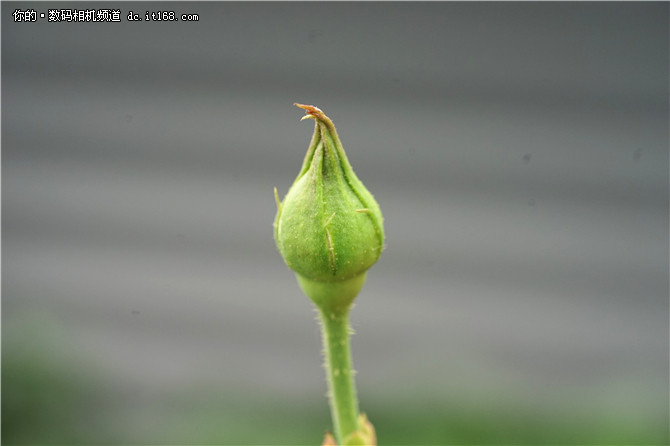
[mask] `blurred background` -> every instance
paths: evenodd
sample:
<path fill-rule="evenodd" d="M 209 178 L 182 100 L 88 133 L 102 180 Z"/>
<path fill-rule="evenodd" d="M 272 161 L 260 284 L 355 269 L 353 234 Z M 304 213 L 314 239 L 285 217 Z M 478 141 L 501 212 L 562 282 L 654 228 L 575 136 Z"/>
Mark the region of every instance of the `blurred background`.
<path fill-rule="evenodd" d="M 276 250 L 272 235 L 275 185 L 283 198 L 298 172 L 314 128 L 293 102 L 318 105 L 334 120 L 355 171 L 379 202 L 385 217 L 387 248 L 373 269 L 352 313 L 354 360 L 361 408 L 377 427 L 380 444 L 589 444 L 668 444 L 668 2 L 524 3 L 234 3 L 84 3 L 2 3 L 2 444 L 124 444 L 317 445 L 330 425 L 319 331 L 314 311 Z M 121 23 L 52 23 L 38 16 L 50 9 L 108 9 L 120 9 Z M 198 22 L 128 22 L 129 11 L 198 14 Z M 13 22 L 14 9 L 36 9 L 36 23 Z"/>

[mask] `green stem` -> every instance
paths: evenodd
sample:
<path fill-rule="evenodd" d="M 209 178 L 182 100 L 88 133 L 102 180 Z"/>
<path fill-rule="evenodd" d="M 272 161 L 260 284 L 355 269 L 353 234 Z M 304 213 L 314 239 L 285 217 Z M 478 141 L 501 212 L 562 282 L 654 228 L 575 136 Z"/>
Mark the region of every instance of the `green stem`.
<path fill-rule="evenodd" d="M 339 445 L 343 443 L 344 439 L 357 429 L 358 404 L 354 382 L 349 338 L 350 332 L 348 318 L 349 306 L 332 310 L 319 309 L 326 362 L 326 368 L 329 391 L 329 398 L 335 433 Z"/>

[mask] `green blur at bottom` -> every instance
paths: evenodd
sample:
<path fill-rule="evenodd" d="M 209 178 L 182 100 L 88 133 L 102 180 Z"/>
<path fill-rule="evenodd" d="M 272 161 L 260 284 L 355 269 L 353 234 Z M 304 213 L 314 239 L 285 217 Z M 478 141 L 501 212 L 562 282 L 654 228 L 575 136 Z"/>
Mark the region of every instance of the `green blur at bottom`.
<path fill-rule="evenodd" d="M 258 385 L 216 386 L 198 385 L 165 388 L 160 392 L 149 392 L 140 381 L 121 380 L 103 369 L 89 357 L 67 352 L 68 338 L 46 318 L 33 321 L 14 318 L 18 325 L 7 324 L 3 329 L 2 400 L 2 445 L 66 444 L 71 445 L 128 445 L 153 444 L 188 445 L 319 445 L 331 422 L 325 391 L 325 379 L 322 389 L 293 392 L 259 381 Z M 668 445 L 667 388 L 641 398 L 633 385 L 628 391 L 626 381 L 566 391 L 558 389 L 540 396 L 521 393 L 488 382 L 475 389 L 445 375 L 444 386 L 433 388 L 428 381 L 418 379 L 362 385 L 359 390 L 360 405 L 376 429 L 380 445 L 662 445 Z"/>
<path fill-rule="evenodd" d="M 319 445 L 331 422 L 325 396 L 261 394 L 258 390 L 235 391 L 210 388 L 176 389 L 168 394 L 143 398 L 140 392 L 127 393 L 89 377 L 83 381 L 80 373 L 67 374 L 65 369 L 44 374 L 43 364 L 23 364 L 18 368 L 13 363 L 3 367 L 2 444 L 59 444 L 82 445 L 98 444 L 263 445 Z M 571 413 L 558 408 L 553 412 L 523 408 L 512 398 L 476 402 L 455 394 L 449 398 L 411 397 L 391 393 L 386 395 L 361 394 L 361 405 L 377 430 L 379 445 L 488 445 L 492 444 L 541 445 L 603 445 L 607 444 L 648 445 L 667 444 L 667 427 L 659 420 L 641 420 L 633 414 Z"/>

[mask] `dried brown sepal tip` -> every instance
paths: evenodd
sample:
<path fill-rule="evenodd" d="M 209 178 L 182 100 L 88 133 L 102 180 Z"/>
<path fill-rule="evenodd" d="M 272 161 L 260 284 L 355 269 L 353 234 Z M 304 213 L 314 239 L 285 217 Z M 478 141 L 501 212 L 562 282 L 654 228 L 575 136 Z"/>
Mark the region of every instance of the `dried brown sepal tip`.
<path fill-rule="evenodd" d="M 304 104 L 294 103 L 294 105 L 305 110 L 307 114 L 301 118 L 301 121 L 305 119 L 319 119 L 321 120 L 328 119 L 322 111 L 322 110 L 315 106 L 309 105 Z"/>

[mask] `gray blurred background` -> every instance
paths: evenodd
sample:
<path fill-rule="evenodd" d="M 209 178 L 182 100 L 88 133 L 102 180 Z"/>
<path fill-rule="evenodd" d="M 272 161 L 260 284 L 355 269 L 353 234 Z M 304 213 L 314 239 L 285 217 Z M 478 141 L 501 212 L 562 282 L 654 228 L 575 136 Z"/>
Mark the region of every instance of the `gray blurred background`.
<path fill-rule="evenodd" d="M 668 3 L 81 3 L 2 3 L 2 435 L 4 444 L 318 444 L 330 424 L 316 315 L 276 250 L 272 236 L 275 185 L 283 197 L 298 172 L 313 129 L 292 102 L 318 105 L 334 120 L 354 169 L 382 206 L 388 247 L 371 271 L 353 313 L 353 349 L 361 407 L 375 424 L 382 444 L 668 444 Z M 13 23 L 16 8 L 45 12 L 51 8 L 120 8 L 122 23 Z M 200 15 L 197 22 L 127 22 L 129 12 L 169 10 Z"/>

